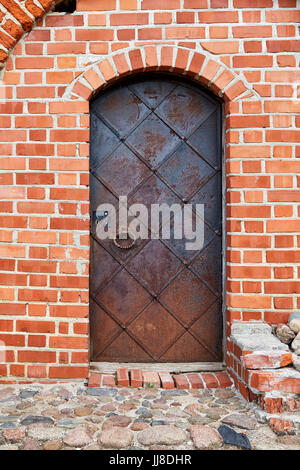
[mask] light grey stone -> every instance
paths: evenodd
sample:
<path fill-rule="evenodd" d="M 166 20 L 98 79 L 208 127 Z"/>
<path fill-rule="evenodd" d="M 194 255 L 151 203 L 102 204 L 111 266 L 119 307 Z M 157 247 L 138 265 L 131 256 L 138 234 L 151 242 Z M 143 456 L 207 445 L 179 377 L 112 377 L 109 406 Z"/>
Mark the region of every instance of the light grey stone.
<path fill-rule="evenodd" d="M 210 423 L 211 421 L 211 419 L 207 416 L 192 416 L 188 418 L 189 423 L 193 425 L 205 425 Z"/>
<path fill-rule="evenodd" d="M 0 423 L 11 422 L 17 421 L 19 417 L 14 415 L 9 415 L 7 416 L 0 416 Z"/>
<path fill-rule="evenodd" d="M 172 416 L 183 417 L 187 418 L 188 414 L 184 411 L 180 409 L 172 408 L 173 409 L 169 409 L 166 413 L 167 416 Z"/>
<path fill-rule="evenodd" d="M 295 351 L 300 350 L 300 334 L 299 332 L 291 344 L 292 349 Z"/>
<path fill-rule="evenodd" d="M 242 335 L 246 334 L 253 335 L 259 335 L 264 334 L 262 335 L 268 334 L 272 332 L 272 330 L 271 326 L 266 323 L 262 322 L 236 322 L 232 324 L 231 329 L 231 333 L 234 335 Z"/>
<path fill-rule="evenodd" d="M 287 325 L 281 324 L 276 329 L 276 335 L 282 343 L 286 344 L 290 344 L 293 340 L 295 338 L 295 334 Z"/>
<path fill-rule="evenodd" d="M 287 346 L 280 341 L 272 332 L 272 328 L 268 324 L 260 322 L 255 323 L 245 322 L 243 324 L 239 323 L 233 323 L 231 331 L 231 338 L 241 349 L 245 349 L 251 351 L 286 351 L 288 350 Z"/>
<path fill-rule="evenodd" d="M 141 404 L 142 404 L 143 407 L 150 407 L 151 403 L 149 400 L 143 400 Z"/>
<path fill-rule="evenodd" d="M 64 436 L 65 432 L 63 429 L 56 427 L 48 427 L 41 426 L 33 428 L 32 428 L 28 430 L 28 436 L 33 439 L 44 441 L 60 439 Z"/>
<path fill-rule="evenodd" d="M 243 414 L 232 414 L 225 417 L 221 420 L 222 422 L 223 423 L 238 427 L 243 429 L 247 429 L 251 430 L 255 429 L 256 425 L 256 419 Z"/>
<path fill-rule="evenodd" d="M 300 372 L 300 356 L 295 354 L 293 354 L 293 366 L 296 370 Z"/>
<path fill-rule="evenodd" d="M 175 445 L 183 443 L 187 440 L 187 436 L 185 432 L 175 426 L 171 425 L 165 425 L 161 426 L 157 426 L 148 428 L 142 431 L 138 435 L 138 442 L 143 445 L 147 446 L 154 445 Z"/>
<path fill-rule="evenodd" d="M 165 398 L 176 396 L 188 395 L 187 394 L 189 393 L 185 390 L 171 389 L 173 390 L 164 390 L 161 392 L 161 396 Z"/>
<path fill-rule="evenodd" d="M 222 439 L 220 435 L 217 430 L 209 426 L 204 425 L 192 425 L 189 430 L 194 444 L 197 449 L 213 448 L 222 445 Z"/>
<path fill-rule="evenodd" d="M 57 424 L 59 427 L 68 428 L 76 428 L 78 426 L 78 422 L 75 420 L 68 418 L 62 418 L 64 419 L 60 419 Z"/>
<path fill-rule="evenodd" d="M 93 437 L 91 431 L 86 427 L 88 426 L 81 425 L 68 432 L 64 437 L 64 443 L 72 447 L 82 447 L 91 444 L 93 441 Z"/>
<path fill-rule="evenodd" d="M 221 399 L 228 400 L 228 399 L 236 397 L 235 392 L 231 389 L 216 389 L 215 394 L 215 396 L 220 398 Z"/>
<path fill-rule="evenodd" d="M 300 332 L 300 315 L 299 318 L 295 317 L 294 318 L 290 318 L 288 324 L 289 328 L 296 334 Z"/>
<path fill-rule="evenodd" d="M 107 429 L 101 433 L 99 441 L 103 447 L 107 448 L 120 449 L 129 447 L 132 443 L 134 434 L 129 429 L 117 427 L 112 427 Z"/>
<path fill-rule="evenodd" d="M 117 390 L 112 388 L 103 388 L 91 387 L 87 389 L 87 393 L 92 396 L 100 396 L 105 397 L 110 396 L 114 396 L 117 394 Z"/>
<path fill-rule="evenodd" d="M 150 409 L 144 407 L 140 407 L 135 413 L 145 418 L 151 418 L 153 416 L 153 412 L 149 410 Z"/>
<path fill-rule="evenodd" d="M 254 413 L 256 418 L 259 423 L 266 423 L 267 421 L 267 417 L 266 412 L 257 408 Z"/>

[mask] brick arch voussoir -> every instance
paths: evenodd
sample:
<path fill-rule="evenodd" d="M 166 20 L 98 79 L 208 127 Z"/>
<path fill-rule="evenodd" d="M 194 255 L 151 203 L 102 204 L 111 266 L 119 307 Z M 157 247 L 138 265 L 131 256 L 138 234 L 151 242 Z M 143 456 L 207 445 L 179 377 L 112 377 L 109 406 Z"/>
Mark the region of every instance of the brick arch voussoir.
<path fill-rule="evenodd" d="M 144 71 L 166 71 L 187 76 L 211 90 L 226 102 L 244 99 L 257 99 L 258 95 L 245 80 L 238 76 L 224 64 L 215 60 L 209 53 L 201 53 L 187 48 L 157 44 L 119 51 L 95 63 L 84 70 L 66 89 L 63 98 L 90 100 L 98 91 L 115 81 L 129 75 Z"/>
<path fill-rule="evenodd" d="M 19 1 L 21 0 L 0 0 L 0 2 L 5 11 L 0 10 L 0 68 L 4 68 L 6 62 L 11 52 L 23 35 L 30 32 L 34 27 L 37 22 L 41 20 L 44 16 L 55 4 L 55 0 L 39 0 L 39 6 L 36 5 L 33 0 Z M 12 21 L 11 16 L 16 20 Z"/>

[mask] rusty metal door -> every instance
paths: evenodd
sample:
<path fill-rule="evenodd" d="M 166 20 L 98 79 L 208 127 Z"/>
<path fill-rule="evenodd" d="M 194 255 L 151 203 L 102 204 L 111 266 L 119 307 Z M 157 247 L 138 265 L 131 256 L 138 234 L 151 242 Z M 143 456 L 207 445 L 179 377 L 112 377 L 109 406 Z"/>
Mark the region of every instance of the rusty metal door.
<path fill-rule="evenodd" d="M 222 246 L 221 143 L 221 104 L 191 83 L 159 75 L 143 76 L 110 88 L 91 103 L 91 145 L 90 166 L 91 228 L 90 314 L 91 334 L 91 360 L 115 362 L 213 362 L 222 361 Z M 148 207 L 154 203 L 205 204 L 205 239 L 203 249 L 196 251 L 184 249 L 186 240 L 160 239 L 138 240 L 128 249 L 112 240 L 99 240 L 96 235 L 95 212 L 100 203 L 111 203 L 118 209 L 118 196 L 128 196 L 128 207 L 133 203 L 143 203 Z"/>

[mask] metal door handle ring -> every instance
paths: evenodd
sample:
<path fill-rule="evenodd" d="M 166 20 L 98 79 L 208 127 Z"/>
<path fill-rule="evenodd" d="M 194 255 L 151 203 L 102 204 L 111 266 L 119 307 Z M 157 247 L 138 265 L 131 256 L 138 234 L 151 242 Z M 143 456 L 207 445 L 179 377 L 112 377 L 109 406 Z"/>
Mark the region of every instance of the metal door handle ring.
<path fill-rule="evenodd" d="M 132 234 L 125 229 L 124 230 L 120 230 L 119 232 L 113 240 L 114 243 L 118 248 L 123 249 L 129 249 L 133 247 L 136 241 L 136 239 L 133 234 Z M 127 245 L 123 245 L 119 243 L 118 243 L 117 239 L 119 239 L 120 240 L 120 236 L 122 235 L 126 235 L 127 239 L 131 239 L 132 241 L 131 243 Z M 126 239 L 126 238 L 122 238 L 121 240 L 127 240 Z"/>

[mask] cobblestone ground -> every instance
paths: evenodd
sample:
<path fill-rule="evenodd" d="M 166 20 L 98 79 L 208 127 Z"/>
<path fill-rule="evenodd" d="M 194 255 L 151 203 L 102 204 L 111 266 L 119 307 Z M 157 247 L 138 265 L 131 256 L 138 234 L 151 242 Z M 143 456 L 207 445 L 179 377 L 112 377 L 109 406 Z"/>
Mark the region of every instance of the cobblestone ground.
<path fill-rule="evenodd" d="M 231 389 L 179 390 L 166 391 L 159 389 L 146 388 L 142 389 L 123 388 L 119 389 L 97 388 L 87 388 L 81 383 L 65 383 L 57 385 L 0 385 L 0 450 L 18 449 L 23 450 L 114 449 L 188 450 L 203 449 L 238 450 L 239 447 L 225 444 L 216 430 L 223 424 L 247 435 L 253 449 L 262 450 L 300 450 L 300 435 L 278 437 L 266 424 L 259 423 L 255 417 L 254 410 L 238 393 Z"/>

